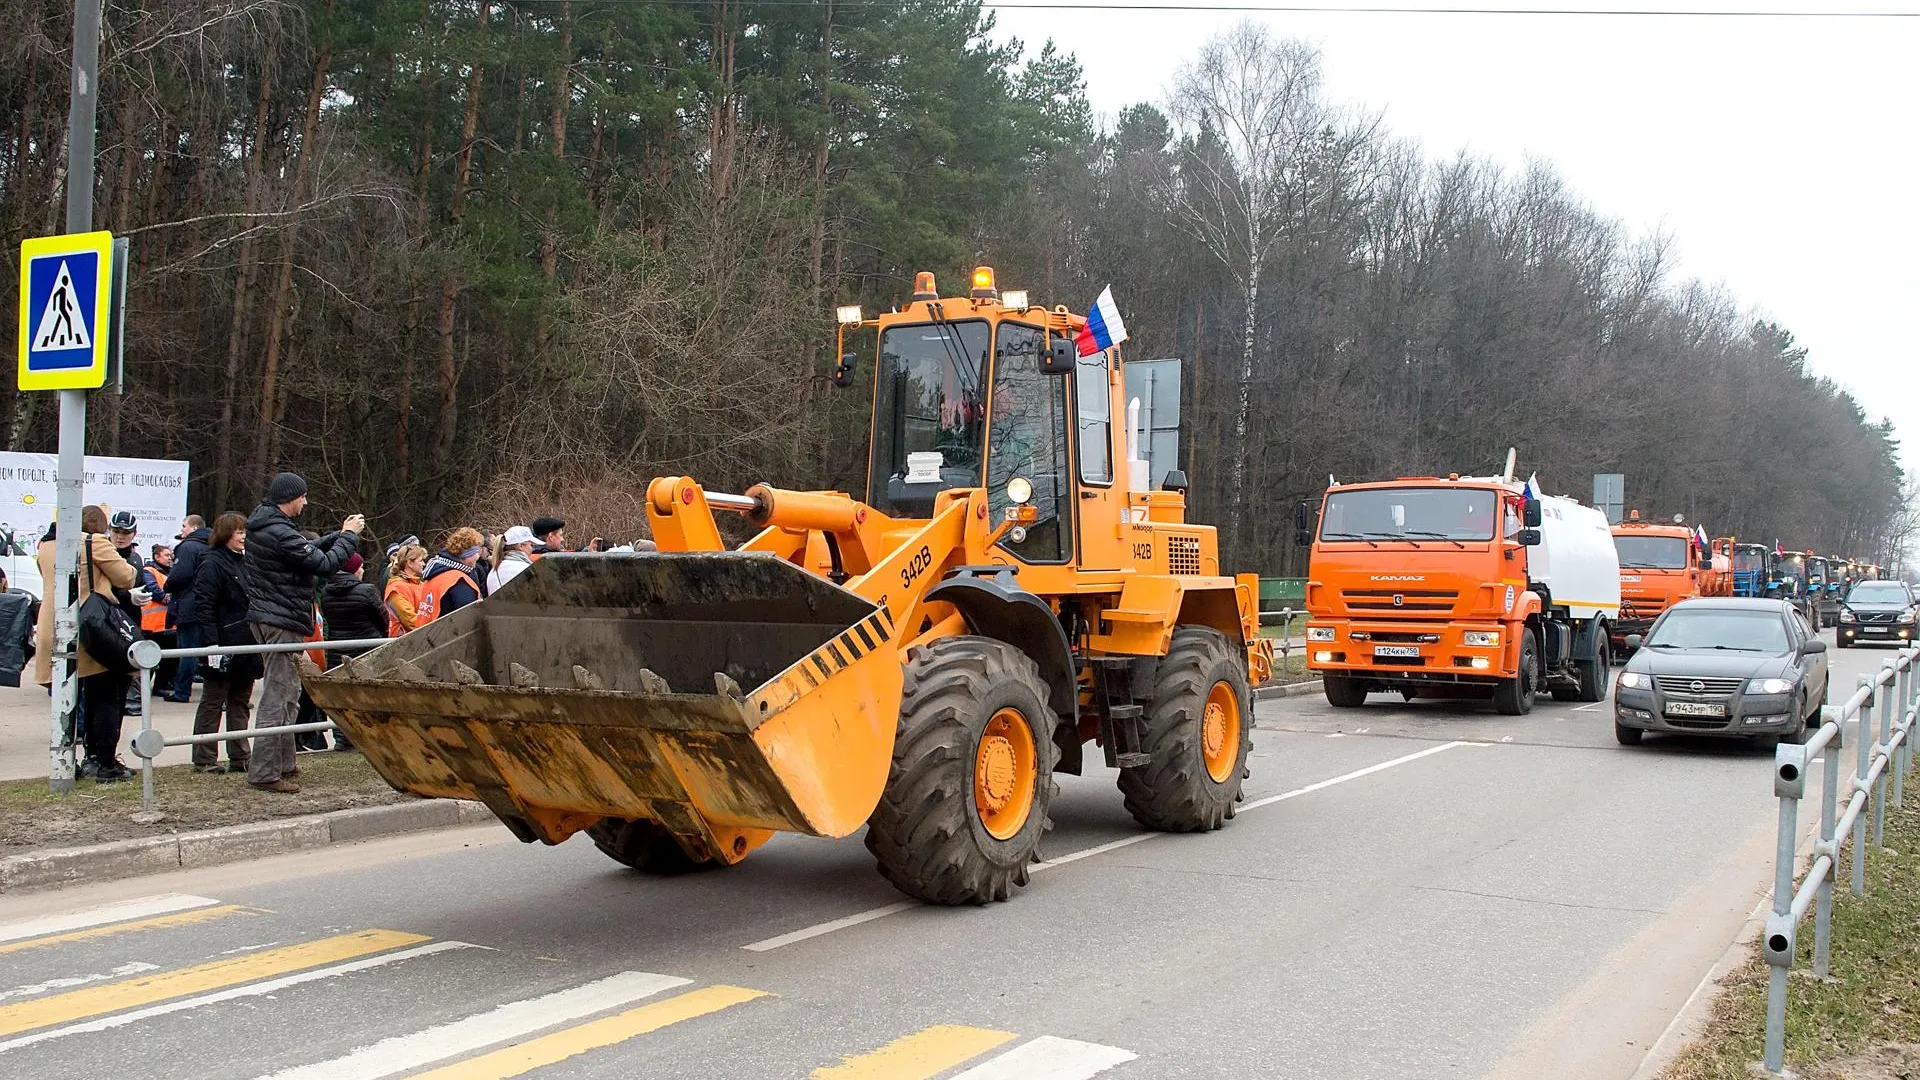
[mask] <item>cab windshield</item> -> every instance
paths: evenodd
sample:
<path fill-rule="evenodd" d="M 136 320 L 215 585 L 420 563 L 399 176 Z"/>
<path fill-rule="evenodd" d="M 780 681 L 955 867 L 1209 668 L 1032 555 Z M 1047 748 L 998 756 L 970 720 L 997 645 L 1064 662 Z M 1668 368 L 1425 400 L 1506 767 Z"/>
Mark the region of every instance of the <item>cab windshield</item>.
<path fill-rule="evenodd" d="M 1689 542 L 1685 538 L 1654 536 L 1614 536 L 1619 564 L 1623 569 L 1688 569 Z"/>
<path fill-rule="evenodd" d="M 1734 566 L 1735 570 L 1752 571 L 1759 571 L 1765 569 L 1766 553 L 1764 548 L 1758 546 L 1748 547 L 1744 546 L 1736 549 L 1734 556 Z"/>
<path fill-rule="evenodd" d="M 1321 522 L 1320 540 L 1331 541 L 1485 542 L 1492 539 L 1499 516 L 1500 496 L 1493 490 L 1449 486 L 1372 489 L 1329 493 Z"/>
<path fill-rule="evenodd" d="M 987 321 L 976 319 L 891 327 L 881 335 L 878 355 L 868 503 L 894 516 L 931 517 L 935 496 L 945 489 L 981 486 L 983 480 L 986 415 L 983 373 L 986 369 L 991 330 Z"/>

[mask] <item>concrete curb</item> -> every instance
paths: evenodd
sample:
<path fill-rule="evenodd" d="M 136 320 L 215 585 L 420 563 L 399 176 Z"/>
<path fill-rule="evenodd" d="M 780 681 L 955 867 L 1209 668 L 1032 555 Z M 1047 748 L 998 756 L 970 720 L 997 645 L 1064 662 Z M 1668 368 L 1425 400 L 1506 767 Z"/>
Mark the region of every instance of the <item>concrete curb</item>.
<path fill-rule="evenodd" d="M 1320 694 L 1323 686 L 1321 679 L 1311 679 L 1305 681 L 1279 685 L 1272 685 L 1255 688 L 1255 701 Z"/>
<path fill-rule="evenodd" d="M 425 799 L 403 803 L 361 808 L 162 836 L 19 854 L 0 859 L 0 894 L 210 866 L 403 833 L 491 822 L 494 817 L 481 803 L 441 799 Z"/>

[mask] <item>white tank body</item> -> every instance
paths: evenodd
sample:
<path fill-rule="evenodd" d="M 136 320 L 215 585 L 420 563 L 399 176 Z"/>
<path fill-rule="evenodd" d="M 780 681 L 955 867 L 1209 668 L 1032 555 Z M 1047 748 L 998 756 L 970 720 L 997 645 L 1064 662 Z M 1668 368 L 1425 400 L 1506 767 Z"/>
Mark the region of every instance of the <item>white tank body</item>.
<path fill-rule="evenodd" d="M 1602 511 L 1562 497 L 1542 497 L 1541 543 L 1527 550 L 1528 580 L 1547 587 L 1553 607 L 1567 609 L 1574 619 L 1587 619 L 1598 613 L 1610 619 L 1617 617 L 1620 603 L 1620 574 L 1617 551 L 1606 516 Z"/>

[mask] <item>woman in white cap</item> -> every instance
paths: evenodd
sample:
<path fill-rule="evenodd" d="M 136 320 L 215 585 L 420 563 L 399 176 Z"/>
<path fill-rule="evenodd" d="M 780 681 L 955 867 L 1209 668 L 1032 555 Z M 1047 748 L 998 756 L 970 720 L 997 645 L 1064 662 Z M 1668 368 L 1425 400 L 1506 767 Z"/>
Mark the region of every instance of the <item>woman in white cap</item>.
<path fill-rule="evenodd" d="M 532 555 L 536 542 L 532 530 L 526 526 L 517 525 L 508 529 L 502 539 L 501 554 L 487 580 L 489 595 L 497 591 L 509 581 L 532 565 Z"/>

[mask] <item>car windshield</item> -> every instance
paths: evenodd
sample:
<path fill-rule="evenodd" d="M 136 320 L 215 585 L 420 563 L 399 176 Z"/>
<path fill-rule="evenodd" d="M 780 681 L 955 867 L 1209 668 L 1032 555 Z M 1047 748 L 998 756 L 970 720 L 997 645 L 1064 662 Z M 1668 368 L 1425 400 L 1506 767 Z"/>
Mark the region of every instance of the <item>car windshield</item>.
<path fill-rule="evenodd" d="M 1848 603 L 1876 604 L 1905 604 L 1909 602 L 1909 596 L 1905 586 L 1896 582 L 1867 582 L 1855 585 L 1846 598 Z"/>
<path fill-rule="evenodd" d="M 1404 540 L 1418 542 L 1491 541 L 1499 509 L 1499 495 L 1491 490 L 1450 486 L 1373 489 L 1329 494 L 1322 519 L 1320 537 L 1329 541 Z"/>
<path fill-rule="evenodd" d="M 1720 608 L 1696 608 L 1676 607 L 1663 616 L 1653 628 L 1645 643 L 1645 647 L 1696 650 L 1720 649 L 1778 654 L 1789 650 L 1785 625 L 1778 611 L 1766 610 L 1743 611 Z"/>
<path fill-rule="evenodd" d="M 1688 557 L 1690 544 L 1685 538 L 1675 537 L 1618 535 L 1614 538 L 1620 567 L 1628 569 L 1686 569 L 1689 564 Z"/>

